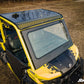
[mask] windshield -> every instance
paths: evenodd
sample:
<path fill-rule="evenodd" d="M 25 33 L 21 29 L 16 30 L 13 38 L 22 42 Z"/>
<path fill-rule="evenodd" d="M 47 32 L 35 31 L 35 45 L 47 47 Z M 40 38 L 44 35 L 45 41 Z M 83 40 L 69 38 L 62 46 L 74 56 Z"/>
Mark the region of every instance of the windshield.
<path fill-rule="evenodd" d="M 51 26 L 50 26 L 37 30 L 33 31 L 28 33 L 28 37 L 30 41 L 32 47 L 35 54 L 36 58 L 40 58 L 49 53 L 60 46 L 67 42 L 68 40 L 64 27 L 62 23 L 57 23 L 59 24 L 55 24 Z"/>

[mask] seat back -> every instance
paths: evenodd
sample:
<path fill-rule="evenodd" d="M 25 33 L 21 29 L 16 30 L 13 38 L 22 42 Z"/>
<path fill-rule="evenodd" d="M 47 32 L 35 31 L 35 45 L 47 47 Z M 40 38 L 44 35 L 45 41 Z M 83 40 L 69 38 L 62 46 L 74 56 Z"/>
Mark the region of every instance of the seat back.
<path fill-rule="evenodd" d="M 14 49 L 18 49 L 22 46 L 21 45 L 20 41 L 16 33 L 11 33 L 13 34 L 8 35 L 8 40 L 7 38 L 8 42 L 8 43 L 10 47 L 10 48 L 14 50 Z"/>

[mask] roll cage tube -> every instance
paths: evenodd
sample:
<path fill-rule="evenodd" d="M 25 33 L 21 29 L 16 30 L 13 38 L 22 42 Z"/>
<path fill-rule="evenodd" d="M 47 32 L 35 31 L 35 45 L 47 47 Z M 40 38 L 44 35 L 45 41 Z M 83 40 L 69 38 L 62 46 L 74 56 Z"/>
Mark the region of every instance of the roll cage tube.
<path fill-rule="evenodd" d="M 0 19 L 0 29 L 2 37 L 2 40 L 4 41 L 0 42 L 0 44 L 1 46 L 4 51 L 6 50 L 4 45 L 5 41 L 5 35 L 4 37 L 3 26 L 2 28 L 3 24 Z"/>
<path fill-rule="evenodd" d="M 1 46 L 4 46 L 3 49 L 4 50 L 6 50 L 4 45 L 5 42 L 6 42 L 5 35 L 4 34 L 2 24 L 3 26 L 3 22 L 1 22 L 1 20 L 2 20 L 13 26 L 16 31 L 19 38 L 24 51 L 28 61 L 28 64 L 31 68 L 32 69 L 34 70 L 34 67 L 28 52 L 26 46 L 22 37 L 21 32 L 14 23 L 1 16 L 0 15 L 0 25 L 1 23 L 0 28 L 2 33 L 0 34 L 4 35 L 2 37 L 4 41 L 3 40 L 3 45 Z"/>

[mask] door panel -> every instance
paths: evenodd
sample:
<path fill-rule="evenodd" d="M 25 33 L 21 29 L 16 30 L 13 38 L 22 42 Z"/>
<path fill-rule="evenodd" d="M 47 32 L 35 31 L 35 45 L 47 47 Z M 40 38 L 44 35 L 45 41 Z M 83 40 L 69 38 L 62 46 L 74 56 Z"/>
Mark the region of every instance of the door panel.
<path fill-rule="evenodd" d="M 16 74 L 19 79 L 21 79 L 23 76 L 25 71 L 23 70 L 29 67 L 26 65 L 17 58 L 9 51 L 8 50 L 6 51 L 7 55 L 7 59 L 11 66 L 15 74 Z"/>

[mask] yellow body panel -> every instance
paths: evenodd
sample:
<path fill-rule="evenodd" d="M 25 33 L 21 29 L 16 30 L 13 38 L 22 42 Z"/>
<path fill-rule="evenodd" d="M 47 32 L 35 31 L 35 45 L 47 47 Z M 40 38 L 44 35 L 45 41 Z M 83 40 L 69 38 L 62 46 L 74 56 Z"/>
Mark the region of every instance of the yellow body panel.
<path fill-rule="evenodd" d="M 78 60 L 79 57 L 80 59 L 79 55 L 79 51 L 76 45 L 75 44 L 73 45 L 68 49 L 72 50 L 72 52 L 74 55 L 76 60 Z"/>
<path fill-rule="evenodd" d="M 52 72 L 52 69 L 48 69 L 48 65 L 45 64 L 39 68 L 38 69 L 33 71 L 34 70 L 30 70 L 30 72 L 32 75 L 29 76 L 33 79 L 34 79 L 34 81 L 38 82 L 31 76 L 36 75 L 34 77 L 38 78 L 41 82 L 42 81 L 51 80 L 62 76 L 62 73 L 60 72 L 58 72 L 54 70 Z M 74 55 L 76 60 L 78 60 L 79 56 L 79 52 L 77 46 L 73 44 L 69 49 L 70 50 L 72 50 L 72 52 Z M 58 68 L 54 66 L 56 69 Z M 27 70 L 28 71 L 29 73 L 29 70 Z M 36 83 L 39 84 L 41 83 Z M 34 74 L 32 74 L 32 73 L 33 73 Z M 52 75 L 52 73 L 53 73 L 53 74 Z"/>
<path fill-rule="evenodd" d="M 53 67 L 49 69 L 48 68 L 47 64 L 45 67 L 43 66 L 35 71 L 36 76 L 41 80 L 52 80 L 52 79 L 60 77 L 62 75 L 61 72 L 57 72 L 56 70 L 52 70 Z"/>
<path fill-rule="evenodd" d="M 28 69 L 27 72 L 31 79 L 33 80 L 38 84 L 44 84 L 35 76 L 35 72 L 34 74 L 33 71 L 30 69 Z"/>

